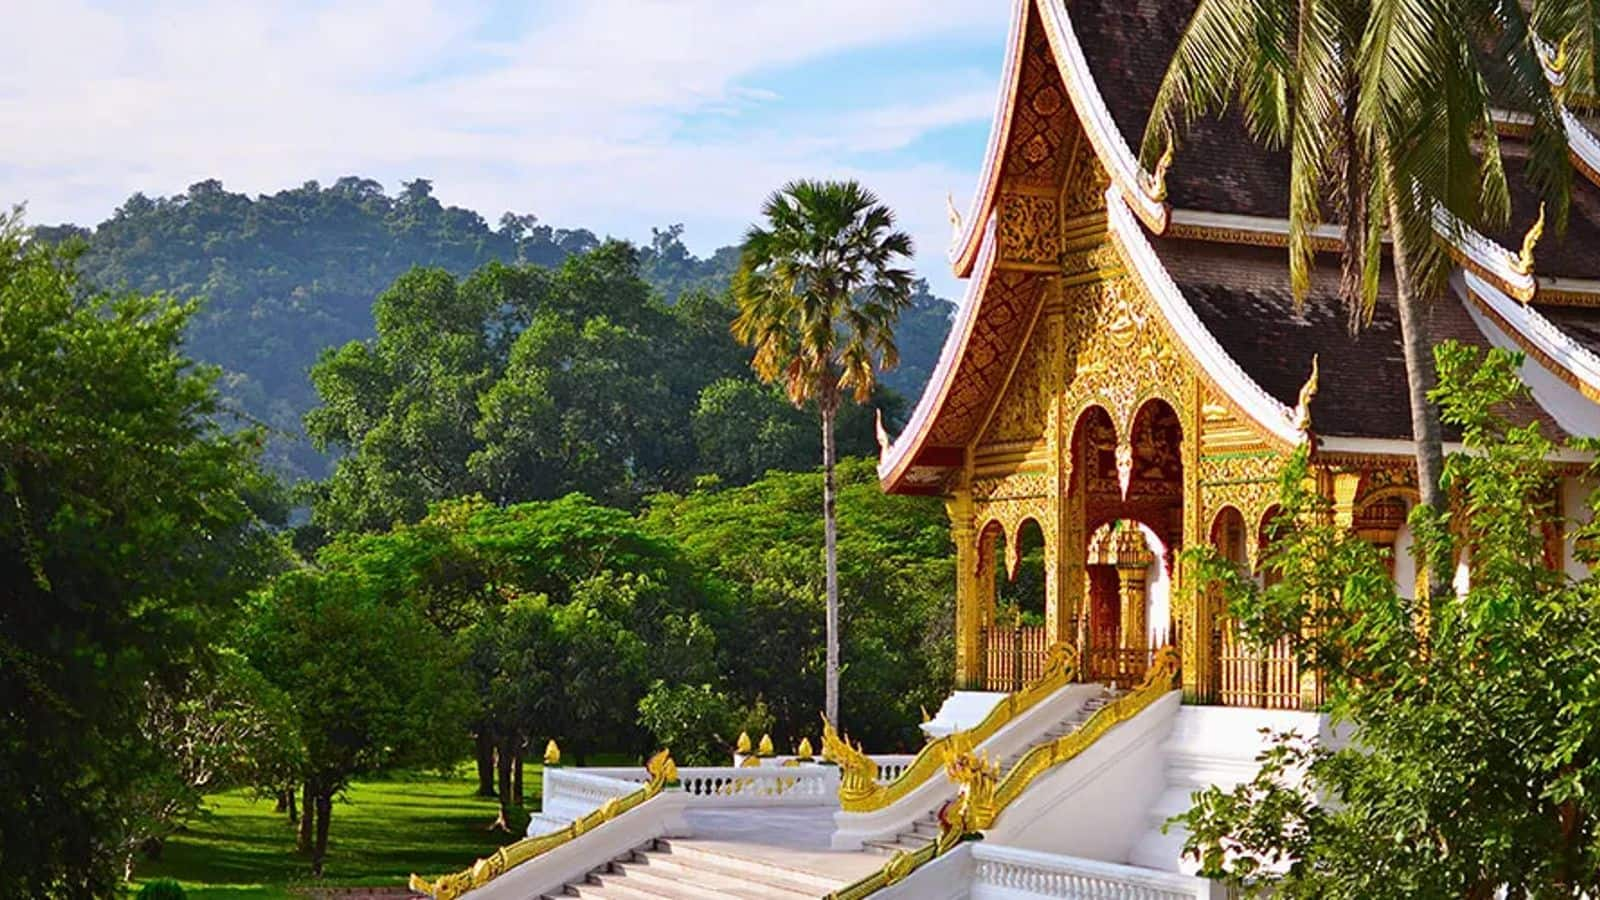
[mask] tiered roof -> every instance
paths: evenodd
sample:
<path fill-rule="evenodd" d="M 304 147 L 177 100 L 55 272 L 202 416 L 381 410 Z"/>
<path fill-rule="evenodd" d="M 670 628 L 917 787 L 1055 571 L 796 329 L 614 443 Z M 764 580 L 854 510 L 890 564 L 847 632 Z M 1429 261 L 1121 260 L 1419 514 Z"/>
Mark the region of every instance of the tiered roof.
<path fill-rule="evenodd" d="M 1337 297 L 1337 259 L 1322 260 L 1305 303 L 1297 308 L 1289 294 L 1286 256 L 1288 159 L 1251 141 L 1237 115 L 1198 123 L 1185 135 L 1165 180 L 1141 167 L 1134 152 L 1171 56 L 1196 4 L 1190 0 L 1017 0 L 995 124 L 978 189 L 950 255 L 957 274 L 971 281 L 936 371 L 904 432 L 884 453 L 879 473 L 889 490 L 938 492 L 949 473 L 959 470 L 979 419 L 967 407 L 995 402 L 1042 294 L 1043 281 L 996 267 L 994 221 L 1009 148 L 1031 113 L 1020 107 L 1029 42 L 1044 38 L 1077 124 L 1112 181 L 1107 192 L 1108 230 L 1207 376 L 1263 435 L 1287 443 L 1297 439 L 1290 411 L 1315 353 L 1323 375 L 1311 411 L 1320 450 L 1380 454 L 1410 451 L 1404 365 L 1391 303 L 1380 303 L 1371 325 L 1352 337 Z M 1574 160 L 1587 176 L 1575 179 L 1570 225 L 1563 236 L 1551 229 L 1537 246 L 1533 271 L 1521 260 L 1522 235 L 1539 216 L 1537 196 L 1524 182 L 1515 137 L 1503 139 L 1513 194 L 1511 225 L 1491 238 L 1440 220 L 1461 267 L 1448 296 L 1436 299 L 1431 314 L 1434 334 L 1481 346 L 1510 346 L 1529 352 L 1527 377 L 1537 402 L 1515 412 L 1516 418 L 1540 420 L 1555 437 L 1600 432 L 1600 186 L 1600 140 L 1577 116 L 1567 116 Z"/>

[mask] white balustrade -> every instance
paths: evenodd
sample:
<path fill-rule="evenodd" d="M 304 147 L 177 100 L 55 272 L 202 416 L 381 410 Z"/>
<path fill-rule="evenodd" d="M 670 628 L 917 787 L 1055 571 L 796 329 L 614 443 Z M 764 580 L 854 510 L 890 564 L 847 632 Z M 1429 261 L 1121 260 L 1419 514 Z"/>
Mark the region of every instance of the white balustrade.
<path fill-rule="evenodd" d="M 974 900 L 1033 900 L 1037 898 L 1097 898 L 1101 900 L 1212 900 L 1226 895 L 1221 884 L 1205 879 L 1181 874 L 977 842 L 970 845 L 973 864 L 970 897 Z"/>
<path fill-rule="evenodd" d="M 678 771 L 686 806 L 836 805 L 839 776 L 837 766 L 814 764 L 787 766 L 775 764 L 756 767 L 682 767 Z M 636 767 L 545 768 L 542 809 L 531 818 L 527 834 L 534 835 L 554 830 L 614 799 L 623 797 L 643 787 L 649 777 L 642 766 Z"/>
<path fill-rule="evenodd" d="M 877 783 L 886 784 L 898 778 L 916 757 L 910 754 L 886 754 L 884 755 L 872 755 L 872 760 L 878 765 Z"/>
<path fill-rule="evenodd" d="M 719 805 L 836 805 L 839 776 L 838 767 L 821 765 L 730 767 L 681 767 L 678 771 L 682 791 L 688 795 L 690 806 Z"/>
<path fill-rule="evenodd" d="M 641 788 L 648 777 L 641 766 L 636 769 L 576 769 L 553 767 L 543 769 L 542 804 L 540 812 L 530 818 L 527 834 L 531 836 L 555 830 L 596 809 L 612 799 L 623 797 Z"/>

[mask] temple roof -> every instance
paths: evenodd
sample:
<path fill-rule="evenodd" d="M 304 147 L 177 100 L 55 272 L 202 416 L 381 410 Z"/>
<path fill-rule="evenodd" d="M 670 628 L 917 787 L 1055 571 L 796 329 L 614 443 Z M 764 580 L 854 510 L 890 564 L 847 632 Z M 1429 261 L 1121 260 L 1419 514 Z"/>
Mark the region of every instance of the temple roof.
<path fill-rule="evenodd" d="M 1111 182 L 1106 194 L 1107 230 L 1207 378 L 1264 435 L 1283 443 L 1298 440 L 1290 412 L 1315 353 L 1322 363 L 1321 389 L 1311 410 L 1314 431 L 1324 443 L 1355 453 L 1405 453 L 1411 431 L 1403 362 L 1388 283 L 1369 327 L 1352 337 L 1336 295 L 1336 262 L 1323 259 L 1304 305 L 1296 307 L 1288 291 L 1285 247 L 1289 164 L 1285 153 L 1266 150 L 1249 136 L 1237 114 L 1195 122 L 1185 133 L 1165 180 L 1141 166 L 1136 154 L 1157 89 L 1197 0 L 1017 0 L 1001 93 L 977 194 L 959 227 L 951 258 L 958 276 L 972 278 L 940 362 L 908 425 L 879 463 L 888 490 L 940 491 L 944 476 L 960 467 L 982 410 L 997 400 L 1047 275 L 1024 275 L 996 264 L 995 220 L 1015 117 L 1032 115 L 1019 107 L 1027 54 L 1048 37 L 1047 54 L 1077 122 Z M 1586 178 L 1575 179 L 1571 220 L 1565 235 L 1550 227 L 1535 249 L 1533 270 L 1520 252 L 1523 234 L 1539 215 L 1537 195 L 1524 180 L 1517 138 L 1502 140 L 1514 199 L 1509 223 L 1498 235 L 1484 236 L 1439 214 L 1437 226 L 1463 269 L 1431 312 L 1434 334 L 1478 346 L 1513 346 L 1553 376 L 1524 372 L 1539 383 L 1534 403 L 1516 411 L 1516 419 L 1543 421 L 1557 437 L 1600 430 L 1600 241 L 1600 187 Z M 1569 114 L 1574 161 L 1600 177 L 1600 139 Z M 1337 244 L 1336 228 L 1323 236 Z"/>
<path fill-rule="evenodd" d="M 1162 239 L 1155 244 L 1157 252 L 1205 326 L 1257 384 L 1285 405 L 1294 405 L 1314 355 L 1319 359 L 1319 390 L 1311 405 L 1311 419 L 1318 436 L 1409 440 L 1412 432 L 1407 396 L 1407 381 L 1391 277 L 1385 276 L 1371 321 L 1353 335 L 1348 327 L 1347 311 L 1338 295 L 1338 261 L 1325 254 L 1313 276 L 1312 287 L 1302 304 L 1294 303 L 1281 250 L 1186 240 Z M 1485 349 L 1492 344 L 1473 322 L 1461 299 L 1451 293 L 1438 299 L 1429 310 L 1431 332 L 1441 339 L 1452 338 Z M 1540 420 L 1554 437 L 1565 435 L 1554 420 L 1535 404 L 1521 404 L 1512 412 L 1516 421 Z M 1447 427 L 1446 440 L 1460 437 Z"/>
<path fill-rule="evenodd" d="M 1195 0 L 1074 0 L 1067 6 L 1094 78 L 1103 88 L 1110 110 L 1119 129 L 1136 150 L 1141 143 L 1154 99 L 1179 40 L 1196 6 Z M 1176 208 L 1282 218 L 1288 207 L 1288 154 L 1267 149 L 1251 138 L 1238 115 L 1231 113 L 1222 118 L 1199 120 L 1184 134 L 1167 179 L 1170 204 Z"/>

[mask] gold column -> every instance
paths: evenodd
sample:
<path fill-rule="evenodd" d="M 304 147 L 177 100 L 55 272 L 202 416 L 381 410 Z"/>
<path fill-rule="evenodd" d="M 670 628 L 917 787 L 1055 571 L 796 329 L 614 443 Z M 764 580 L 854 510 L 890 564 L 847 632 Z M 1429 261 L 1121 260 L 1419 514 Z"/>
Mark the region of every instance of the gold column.
<path fill-rule="evenodd" d="M 1178 612 L 1173 639 L 1180 644 L 1182 690 L 1186 703 L 1206 700 L 1212 680 L 1211 637 L 1215 612 L 1193 573 L 1193 564 L 1175 553 L 1169 588 L 1172 605 Z M 1208 540 L 1200 482 L 1200 450 L 1205 418 L 1202 388 L 1197 376 L 1191 376 L 1185 389 L 1186 408 L 1179 411 L 1185 422 L 1183 434 L 1183 491 L 1182 496 L 1183 548 L 1196 547 Z"/>
<path fill-rule="evenodd" d="M 1136 527 L 1128 527 L 1119 533 L 1116 546 L 1116 565 L 1119 577 L 1121 608 L 1121 650 L 1129 651 L 1124 662 L 1132 662 L 1135 658 L 1132 652 L 1146 650 L 1148 626 L 1146 612 L 1147 570 L 1155 558 L 1146 545 L 1142 532 Z"/>
<path fill-rule="evenodd" d="M 1046 430 L 1050 495 L 1045 508 L 1050 521 L 1046 529 L 1045 604 L 1047 633 L 1052 643 L 1071 642 L 1074 638 L 1071 627 L 1075 610 L 1071 589 L 1065 587 L 1075 580 L 1081 582 L 1081 562 L 1072 558 L 1070 529 L 1066 520 L 1069 513 L 1066 497 L 1071 478 L 1071 466 L 1066 447 L 1071 441 L 1066 429 L 1062 378 L 1048 376 L 1045 380 L 1048 392 Z M 1044 317 L 1040 325 L 1045 341 L 1046 373 L 1058 373 L 1065 369 L 1065 319 L 1060 282 L 1053 279 L 1046 287 Z"/>
<path fill-rule="evenodd" d="M 955 612 L 956 686 L 964 688 L 973 686 L 978 679 L 981 649 L 980 634 L 983 599 L 979 582 L 979 552 L 973 519 L 973 509 L 970 489 L 962 488 L 955 491 L 945 506 L 951 525 L 951 533 L 956 551 L 956 607 Z"/>
<path fill-rule="evenodd" d="M 1060 522 L 1057 540 L 1059 547 L 1058 590 L 1063 632 L 1062 639 L 1072 642 L 1080 656 L 1078 672 L 1085 673 L 1087 661 L 1081 658 L 1087 642 L 1087 553 L 1086 514 L 1084 498 L 1084 473 L 1073 457 L 1071 429 L 1075 423 L 1062 423 L 1066 434 L 1056 459 L 1060 468 L 1060 495 L 1057 500 Z"/>
<path fill-rule="evenodd" d="M 1328 485 L 1331 490 L 1335 524 L 1344 529 L 1354 528 L 1355 499 L 1360 482 L 1360 473 L 1338 472 L 1332 474 Z"/>

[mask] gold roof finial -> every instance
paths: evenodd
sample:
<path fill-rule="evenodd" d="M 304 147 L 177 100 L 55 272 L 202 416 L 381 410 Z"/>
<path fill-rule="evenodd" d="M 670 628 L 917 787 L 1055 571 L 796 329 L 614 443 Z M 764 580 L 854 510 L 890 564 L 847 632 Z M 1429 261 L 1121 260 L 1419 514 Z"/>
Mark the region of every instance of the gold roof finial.
<path fill-rule="evenodd" d="M 1551 72 L 1557 75 L 1564 74 L 1568 61 L 1568 36 L 1563 36 L 1558 43 L 1553 58 L 1548 51 L 1548 43 L 1535 37 L 1535 48 L 1542 64 Z"/>
<path fill-rule="evenodd" d="M 1514 268 L 1522 275 L 1531 275 L 1534 267 L 1534 250 L 1544 231 L 1546 220 L 1546 212 L 1545 205 L 1541 203 L 1539 215 L 1524 237 L 1520 253 Z"/>
<path fill-rule="evenodd" d="M 947 192 L 946 199 L 946 207 L 947 217 L 951 224 L 953 233 L 952 241 L 959 241 L 961 235 L 963 231 L 963 219 L 961 214 L 955 204 L 951 193 Z"/>
<path fill-rule="evenodd" d="M 1175 154 L 1175 146 L 1172 138 L 1169 132 L 1164 151 L 1158 160 L 1152 176 L 1151 197 L 1158 202 L 1166 202 L 1168 191 L 1166 182 L 1167 174 L 1172 164 Z"/>
<path fill-rule="evenodd" d="M 1308 438 L 1311 430 L 1311 415 L 1310 408 L 1318 390 L 1319 372 L 1319 356 L 1315 353 L 1312 360 L 1310 374 L 1300 390 L 1297 405 L 1294 411 L 1295 426 L 1303 441 Z"/>

